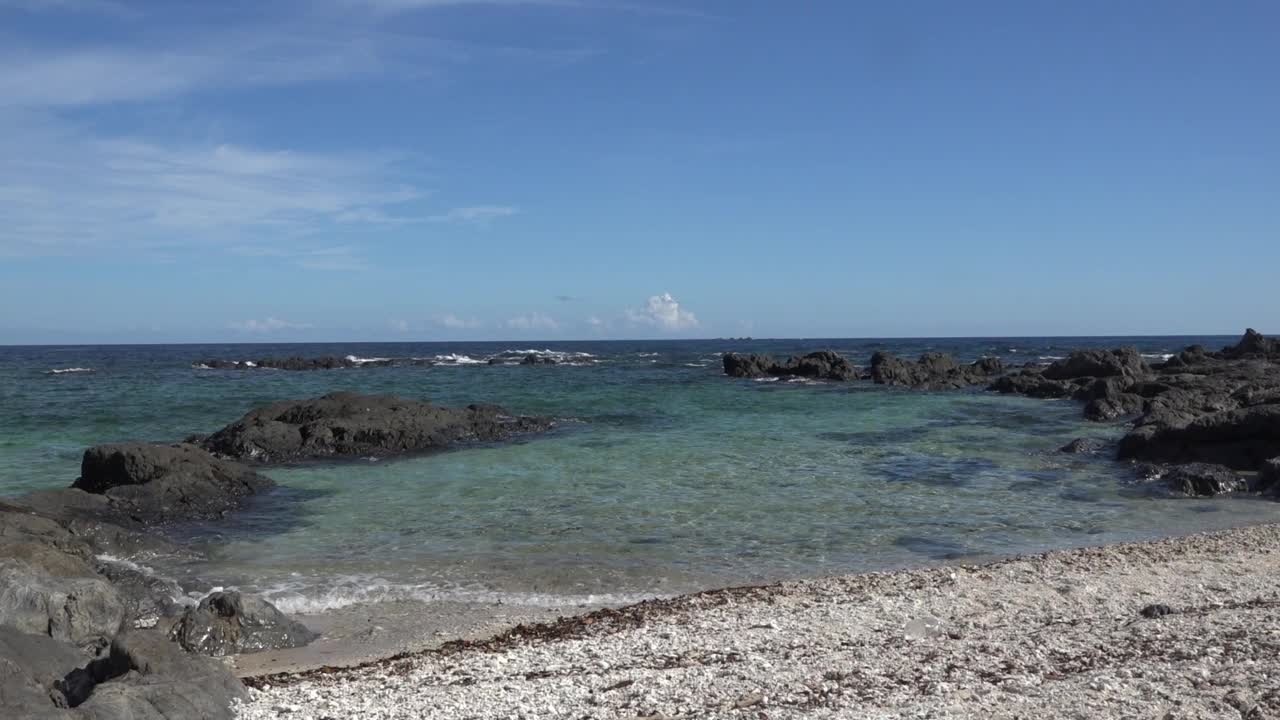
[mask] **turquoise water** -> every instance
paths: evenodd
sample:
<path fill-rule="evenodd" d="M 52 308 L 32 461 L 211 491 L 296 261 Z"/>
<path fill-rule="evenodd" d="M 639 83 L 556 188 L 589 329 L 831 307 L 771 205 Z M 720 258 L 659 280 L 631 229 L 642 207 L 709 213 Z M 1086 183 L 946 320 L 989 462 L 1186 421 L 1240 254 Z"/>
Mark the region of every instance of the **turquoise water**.
<path fill-rule="evenodd" d="M 913 356 L 926 349 L 948 350 L 965 359 L 994 353 L 1014 362 L 1045 362 L 1073 347 L 1133 344 L 1154 357 L 1193 342 L 1222 346 L 1233 338 L 1023 339 L 958 340 L 563 343 L 531 348 L 500 344 L 0 348 L 0 494 L 67 485 L 77 476 L 80 453 L 91 443 L 130 439 L 172 440 L 215 429 L 260 403 L 333 391 L 388 392 L 450 404 L 493 401 L 521 413 L 549 414 L 561 421 L 547 437 L 400 460 L 269 469 L 282 488 L 227 523 L 175 529 L 175 536 L 200 551 L 200 560 L 146 559 L 163 572 L 267 593 L 286 610 L 305 611 L 400 597 L 554 603 L 628 599 L 713 586 L 899 566 L 1104 542 L 1280 519 L 1280 504 L 1250 499 L 1192 500 L 1158 497 L 1134 485 L 1126 468 L 1103 458 L 1061 455 L 1053 450 L 1078 436 L 1116 437 L 1122 427 L 1083 422 L 1078 404 L 969 392 L 923 393 L 870 385 L 747 381 L 723 377 L 717 357 L 722 350 L 788 352 L 831 347 L 862 363 L 879 347 Z M 324 355 L 446 359 L 447 363 L 308 372 L 193 369 L 195 360 Z M 470 363 L 510 349 L 556 352 L 574 364 L 532 367 Z M 77 366 L 94 372 L 45 374 Z"/>

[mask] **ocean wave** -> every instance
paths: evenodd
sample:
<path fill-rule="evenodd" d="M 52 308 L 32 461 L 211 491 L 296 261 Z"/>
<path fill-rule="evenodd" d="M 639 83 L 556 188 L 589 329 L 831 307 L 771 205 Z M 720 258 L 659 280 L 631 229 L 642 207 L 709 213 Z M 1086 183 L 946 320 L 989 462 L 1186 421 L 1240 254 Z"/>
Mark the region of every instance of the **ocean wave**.
<path fill-rule="evenodd" d="M 1066 359 L 1064 356 L 1044 355 L 1046 356 L 1039 356 L 1037 360 L 1046 361 L 1054 361 Z"/>
<path fill-rule="evenodd" d="M 69 367 L 71 368 L 52 369 L 48 370 L 43 374 L 52 375 L 72 374 L 83 373 L 92 373 L 97 371 L 93 368 L 75 367 Z"/>
<path fill-rule="evenodd" d="M 660 353 L 654 352 L 641 352 L 637 353 L 637 357 L 656 357 L 660 356 Z"/>
<path fill-rule="evenodd" d="M 1167 361 L 1175 355 L 1172 353 L 1142 353 L 1141 357 L 1148 360 L 1158 360 L 1162 362 Z"/>
<path fill-rule="evenodd" d="M 429 359 L 434 363 L 445 365 L 462 365 L 487 364 L 487 359 L 477 359 L 464 354 L 453 353 L 453 354 L 436 355 Z"/>
<path fill-rule="evenodd" d="M 782 378 L 774 376 L 770 377 L 765 377 L 753 378 L 753 382 L 763 382 L 761 383 L 770 382 L 777 382 Z"/>
<path fill-rule="evenodd" d="M 617 605 L 630 604 L 655 597 L 651 594 L 608 593 L 575 595 L 562 595 L 551 593 L 526 593 L 471 589 L 451 589 L 428 583 L 420 584 L 396 583 L 380 578 L 345 577 L 328 587 L 317 589 L 292 583 L 265 589 L 259 593 L 283 612 L 302 615 L 322 613 L 352 606 L 386 602 L 412 601 L 427 602 L 459 602 L 546 607 L 589 605 Z"/>
<path fill-rule="evenodd" d="M 392 362 L 393 358 L 384 358 L 380 357 L 370 358 L 364 358 L 353 355 L 348 355 L 344 358 L 349 362 L 356 364 L 375 363 L 385 363 Z"/>
<path fill-rule="evenodd" d="M 708 362 L 704 362 L 700 363 L 684 363 L 683 365 L 686 367 L 698 368 L 707 367 L 711 364 Z"/>

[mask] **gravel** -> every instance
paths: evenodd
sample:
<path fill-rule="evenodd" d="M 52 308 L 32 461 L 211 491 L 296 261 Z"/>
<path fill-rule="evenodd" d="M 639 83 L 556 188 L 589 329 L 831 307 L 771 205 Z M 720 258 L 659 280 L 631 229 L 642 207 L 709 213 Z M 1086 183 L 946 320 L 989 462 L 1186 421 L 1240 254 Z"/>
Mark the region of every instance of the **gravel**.
<path fill-rule="evenodd" d="M 986 564 L 848 576 L 707 592 L 517 628 L 486 642 L 460 642 L 351 669 L 251 678 L 251 700 L 236 709 L 244 719 L 275 718 L 862 718 L 1242 718 L 1246 720 L 1280 716 L 1280 525 L 1266 525 L 1149 542 L 1062 551 Z"/>

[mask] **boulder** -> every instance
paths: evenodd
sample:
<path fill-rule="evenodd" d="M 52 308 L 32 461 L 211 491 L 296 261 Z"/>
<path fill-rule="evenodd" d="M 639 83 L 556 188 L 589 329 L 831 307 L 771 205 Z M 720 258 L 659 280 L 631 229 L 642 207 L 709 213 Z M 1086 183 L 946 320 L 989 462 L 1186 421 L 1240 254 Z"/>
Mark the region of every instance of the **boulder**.
<path fill-rule="evenodd" d="M 304 646 L 318 636 L 298 622 L 289 618 L 264 599 L 235 592 L 215 592 L 201 601 L 198 607 L 189 609 L 172 629 L 172 637 L 188 651 L 205 655 L 219 656 Z"/>
<path fill-rule="evenodd" d="M 771 371 L 775 364 L 771 356 L 767 355 L 750 354 L 745 356 L 730 352 L 722 355 L 722 362 L 725 374 L 731 377 L 742 378 L 751 378 L 766 377 L 772 375 Z"/>
<path fill-rule="evenodd" d="M 220 660 L 190 654 L 157 631 L 124 631 L 113 640 L 108 656 L 90 668 L 97 683 L 92 692 L 75 710 L 75 716 L 87 720 L 187 720 L 191 718 L 218 720 L 233 718 L 232 702 L 248 698 L 246 689 Z"/>
<path fill-rule="evenodd" d="M 1130 381 L 1146 378 L 1151 374 L 1151 369 L 1135 348 L 1121 348 L 1110 350 L 1075 350 L 1066 358 L 1054 362 L 1044 369 L 1043 376 L 1051 380 L 1067 380 L 1084 377 L 1102 378 L 1109 377 L 1120 377 Z"/>
<path fill-rule="evenodd" d="M 240 507 L 248 497 L 273 487 L 272 481 L 239 464 L 215 457 L 201 448 L 190 444 L 123 443 L 97 446 L 86 451 L 82 461 L 81 476 L 72 487 L 94 494 L 105 495 L 113 509 L 128 517 L 147 524 L 218 518 Z"/>
<path fill-rule="evenodd" d="M 556 359 L 548 356 L 540 355 L 535 353 L 531 353 L 524 356 L 520 361 L 520 365 L 554 365 L 558 364 Z"/>
<path fill-rule="evenodd" d="M 771 368 L 772 374 L 783 376 L 794 376 L 825 380 L 844 381 L 855 380 L 860 376 L 860 370 L 841 355 L 829 350 L 810 352 L 803 356 L 790 358 L 782 365 Z"/>
<path fill-rule="evenodd" d="M 387 395 L 370 396 L 336 392 L 316 399 L 275 403 L 253 411 L 204 440 L 204 448 L 220 456 L 258 463 L 277 463 L 310 459 L 376 457 L 439 450 L 461 444 L 506 440 L 518 435 L 546 431 L 555 425 L 549 417 L 515 416 L 495 405 L 473 405 L 458 409 Z"/>
<path fill-rule="evenodd" d="M 1221 465 L 1202 463 L 1191 463 L 1173 467 L 1163 477 L 1171 491 L 1191 496 L 1212 496 L 1248 490 L 1246 481 L 1229 468 Z"/>
<path fill-rule="evenodd" d="M 1145 400 L 1139 395 L 1131 393 L 1120 393 L 1115 395 L 1091 400 L 1085 406 L 1084 415 L 1086 419 L 1100 422 L 1135 416 L 1142 412 L 1145 406 Z"/>
<path fill-rule="evenodd" d="M 39 720 L 71 720 L 77 716 L 69 710 L 84 692 L 81 685 L 68 689 L 74 697 L 69 701 L 63 689 L 64 679 L 87 661 L 85 656 L 72 647 L 44 635 L 25 633 L 11 627 L 0 625 L 0 717 Z"/>
<path fill-rule="evenodd" d="M 1005 371 L 1004 363 L 997 358 L 983 358 L 969 365 L 960 365 L 950 355 L 934 352 L 926 352 L 915 362 L 905 361 L 889 353 L 878 351 L 871 358 L 870 378 L 878 384 L 900 386 L 929 390 L 956 389 L 989 382 L 991 377 Z"/>

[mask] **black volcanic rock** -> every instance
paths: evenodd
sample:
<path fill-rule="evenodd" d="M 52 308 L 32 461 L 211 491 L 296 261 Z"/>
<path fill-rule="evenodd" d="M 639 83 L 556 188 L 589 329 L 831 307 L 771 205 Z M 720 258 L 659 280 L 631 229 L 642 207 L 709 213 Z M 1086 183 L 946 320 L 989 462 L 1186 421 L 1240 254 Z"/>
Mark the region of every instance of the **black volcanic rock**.
<path fill-rule="evenodd" d="M 956 389 L 989 382 L 993 376 L 1003 373 L 1006 369 L 1004 363 L 997 358 L 983 358 L 969 365 L 960 365 L 948 354 L 927 351 L 915 362 L 905 361 L 887 352 L 878 351 L 871 358 L 870 378 L 878 384 L 901 386 L 929 390 Z"/>
<path fill-rule="evenodd" d="M 1248 490 L 1247 482 L 1226 466 L 1204 463 L 1191 463 L 1175 466 L 1163 478 L 1170 490 L 1190 496 L 1212 496 Z"/>
<path fill-rule="evenodd" d="M 791 357 L 782 363 L 776 362 L 771 356 L 754 354 L 743 356 L 736 353 L 724 353 L 722 360 L 725 374 L 731 377 L 746 378 L 773 377 L 802 377 L 823 380 L 846 381 L 860 378 L 860 370 L 841 355 L 829 350 L 823 350 L 809 353 L 799 357 Z"/>
<path fill-rule="evenodd" d="M 1280 454 L 1280 403 L 1200 414 L 1188 422 L 1176 414 L 1165 421 L 1146 422 L 1123 437 L 1119 447 L 1119 458 L 1124 459 L 1154 460 L 1164 462 L 1203 462 L 1216 463 L 1240 470 L 1255 470 L 1265 461 Z"/>
<path fill-rule="evenodd" d="M 104 495 L 112 509 L 133 519 L 149 524 L 200 519 L 214 519 L 240 507 L 247 497 L 271 488 L 274 482 L 237 463 L 215 457 L 200 447 L 188 444 L 123 443 L 91 447 L 83 456 L 81 472 L 73 487 L 93 494 Z"/>
<path fill-rule="evenodd" d="M 330 370 L 363 367 L 383 367 L 395 364 L 395 359 L 380 359 L 358 360 L 348 357 L 327 356 L 314 358 L 306 358 L 295 356 L 284 358 L 262 358 L 255 360 L 238 361 L 217 359 L 209 359 L 193 363 L 193 367 L 201 369 L 229 369 L 233 370 L 270 369 L 292 371 Z"/>
<path fill-rule="evenodd" d="M 329 458 L 383 457 L 399 454 L 438 450 L 465 443 L 497 441 L 550 429 L 554 423 L 550 418 L 515 416 L 494 405 L 476 405 L 455 409 L 388 395 L 369 396 L 336 392 L 316 399 L 278 402 L 253 411 L 202 441 L 205 448 L 216 455 L 259 463 L 272 463 Z"/>
<path fill-rule="evenodd" d="M 171 635 L 185 650 L 204 655 L 221 656 L 303 646 L 318 636 L 298 622 L 287 617 L 264 599 L 235 592 L 215 592 L 202 600 L 196 608 L 189 609 L 172 629 Z"/>
<path fill-rule="evenodd" d="M 1239 342 L 1234 346 L 1224 348 L 1220 355 L 1226 359 L 1255 358 L 1280 359 L 1280 340 L 1265 337 L 1250 327 Z"/>
<path fill-rule="evenodd" d="M 521 359 L 519 364 L 524 365 L 557 365 L 557 360 L 552 357 L 541 355 L 535 353 L 531 353 L 526 355 Z"/>
<path fill-rule="evenodd" d="M 1081 377 L 1100 378 L 1120 377 L 1128 381 L 1143 379 L 1151 375 L 1151 369 L 1135 348 L 1121 348 L 1112 350 L 1082 350 L 1074 351 L 1066 358 L 1053 362 L 1043 371 L 1043 376 L 1050 380 L 1068 380 Z"/>
<path fill-rule="evenodd" d="M 1105 443 L 1101 440 L 1094 438 L 1078 438 L 1060 448 L 1058 452 L 1069 454 L 1093 454 L 1099 452 L 1105 447 Z"/>

